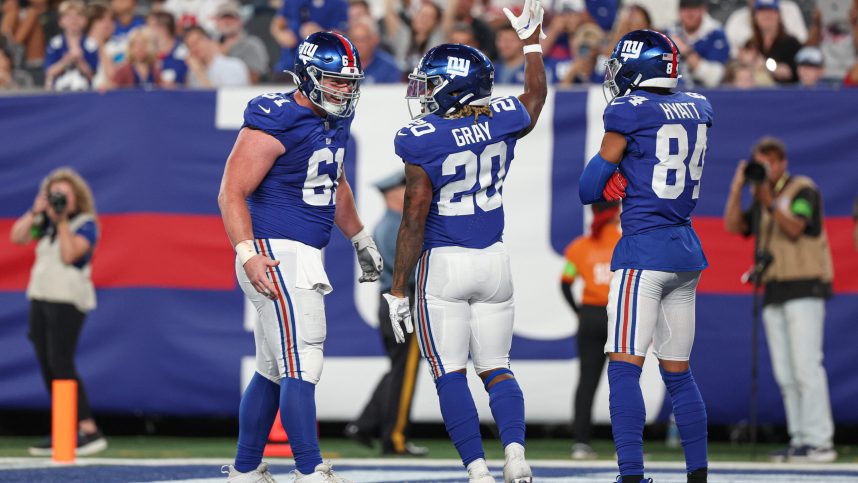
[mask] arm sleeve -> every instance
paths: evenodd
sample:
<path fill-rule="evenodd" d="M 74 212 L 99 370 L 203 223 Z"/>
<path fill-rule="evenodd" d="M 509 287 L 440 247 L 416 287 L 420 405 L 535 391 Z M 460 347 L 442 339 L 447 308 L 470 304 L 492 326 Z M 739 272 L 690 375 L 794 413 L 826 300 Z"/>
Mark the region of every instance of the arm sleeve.
<path fill-rule="evenodd" d="M 822 227 L 821 213 L 819 213 L 819 193 L 815 190 L 811 188 L 804 188 L 792 199 L 790 206 L 790 211 L 793 215 L 804 219 L 806 223 L 804 234 L 811 236 L 817 236 L 821 233 Z"/>
<path fill-rule="evenodd" d="M 94 249 L 96 243 L 97 237 L 97 227 L 94 221 L 87 221 L 78 228 L 74 234 L 82 236 L 90 242 L 90 250 Z"/>
<path fill-rule="evenodd" d="M 569 305 L 576 314 L 579 312 L 579 308 L 574 300 L 574 296 L 572 292 L 572 284 L 565 282 L 561 282 L 561 290 L 563 294 L 564 298 Z"/>

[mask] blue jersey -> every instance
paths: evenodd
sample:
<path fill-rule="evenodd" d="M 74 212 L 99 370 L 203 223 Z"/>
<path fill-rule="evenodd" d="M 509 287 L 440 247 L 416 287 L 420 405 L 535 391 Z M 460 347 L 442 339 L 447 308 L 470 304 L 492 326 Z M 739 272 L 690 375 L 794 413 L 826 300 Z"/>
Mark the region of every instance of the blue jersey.
<path fill-rule="evenodd" d="M 443 246 L 457 246 L 471 248 L 484 248 L 502 240 L 504 221 L 502 202 L 502 186 L 512 160 L 519 133 L 530 125 L 530 116 L 519 100 L 513 96 L 493 99 L 490 106 L 492 117 L 481 115 L 475 124 L 473 115 L 455 119 L 445 119 L 433 114 L 422 119 L 413 121 L 396 133 L 395 153 L 406 162 L 422 167 L 429 177 L 433 187 L 433 198 L 426 223 L 423 250 Z"/>
<path fill-rule="evenodd" d="M 245 110 L 243 126 L 265 132 L 280 141 L 286 150 L 277 160 L 257 188 L 247 199 L 255 238 L 274 238 L 295 240 L 320 249 L 328 244 L 335 213 L 336 190 L 342 171 L 352 118 L 321 118 L 311 110 L 295 103 L 294 92 L 283 94 L 266 94 L 252 99 Z"/>
<path fill-rule="evenodd" d="M 623 134 L 628 144 L 619 168 L 628 181 L 627 195 L 623 202 L 622 223 L 623 235 L 614 252 L 612 269 L 631 268 L 670 271 L 686 271 L 701 270 L 708 265 L 700 243 L 691 225 L 691 216 L 698 199 L 707 143 L 707 130 L 712 125 L 713 112 L 708 100 L 700 94 L 678 92 L 664 95 L 638 90 L 632 94 L 614 99 L 606 108 L 604 114 L 605 131 Z"/>

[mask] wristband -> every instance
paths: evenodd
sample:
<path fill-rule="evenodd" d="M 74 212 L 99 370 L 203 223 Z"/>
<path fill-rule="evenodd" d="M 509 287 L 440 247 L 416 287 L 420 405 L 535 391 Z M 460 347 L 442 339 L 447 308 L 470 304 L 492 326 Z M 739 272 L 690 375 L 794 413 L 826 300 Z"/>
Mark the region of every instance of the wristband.
<path fill-rule="evenodd" d="M 369 232 L 367 231 L 365 227 L 362 230 L 352 237 L 350 239 L 351 242 L 357 246 L 358 243 L 364 239 L 371 236 Z"/>
<path fill-rule="evenodd" d="M 533 53 L 538 53 L 542 54 L 543 52 L 541 45 L 538 42 L 537 44 L 533 44 L 525 45 L 523 49 L 524 54 Z"/>
<path fill-rule="evenodd" d="M 239 259 L 242 266 L 249 260 L 253 257 L 257 255 L 257 253 L 252 240 L 248 239 L 238 243 L 235 247 L 235 251 Z"/>

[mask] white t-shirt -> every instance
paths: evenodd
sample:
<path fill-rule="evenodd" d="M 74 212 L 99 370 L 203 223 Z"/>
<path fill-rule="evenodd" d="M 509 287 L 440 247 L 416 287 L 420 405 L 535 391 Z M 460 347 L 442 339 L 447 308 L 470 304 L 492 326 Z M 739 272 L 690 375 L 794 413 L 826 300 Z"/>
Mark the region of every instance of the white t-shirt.
<path fill-rule="evenodd" d="M 248 70 L 244 62 L 239 59 L 229 57 L 222 55 L 218 55 L 213 60 L 207 69 L 207 75 L 209 80 L 214 88 L 229 86 L 245 86 L 250 84 L 250 79 Z M 189 87 L 196 88 L 202 87 L 199 81 L 192 72 L 189 72 L 188 83 Z"/>

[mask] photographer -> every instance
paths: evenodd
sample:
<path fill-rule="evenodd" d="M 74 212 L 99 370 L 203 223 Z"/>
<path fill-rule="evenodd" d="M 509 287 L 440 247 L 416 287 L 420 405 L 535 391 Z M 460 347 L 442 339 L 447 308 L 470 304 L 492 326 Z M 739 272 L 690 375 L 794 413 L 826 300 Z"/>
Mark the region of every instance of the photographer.
<path fill-rule="evenodd" d="M 823 226 L 822 196 L 817 186 L 808 177 L 791 175 L 787 172 L 788 160 L 784 144 L 776 138 L 767 137 L 762 139 L 754 146 L 750 163 L 740 162 L 733 181 L 724 216 L 726 231 L 756 237 L 758 249 L 754 268 L 764 285 L 763 318 L 774 375 L 782 393 L 790 438 L 790 447 L 770 454 L 774 460 L 829 462 L 838 457 L 832 446 L 833 428 L 826 373 L 822 365 L 822 355 L 825 301 L 831 294 L 833 267 L 827 236 Z M 745 184 L 750 185 L 755 203 L 744 213 L 740 208 L 742 189 Z"/>
<path fill-rule="evenodd" d="M 93 420 L 87 396 L 75 366 L 74 356 L 78 339 L 87 312 L 96 306 L 94 287 L 91 278 L 91 260 L 98 234 L 97 220 L 91 190 L 79 174 L 69 168 L 60 168 L 53 171 L 43 180 L 32 208 L 14 223 L 10 235 L 12 242 L 21 245 L 37 240 L 35 261 L 27 290 L 27 297 L 30 301 L 29 334 L 49 393 L 54 379 L 72 379 L 78 382 L 78 410 L 79 432 L 77 444 L 77 455 L 88 455 L 104 450 L 108 444 Z M 51 439 L 30 447 L 30 454 L 38 456 L 50 456 L 52 452 Z"/>

